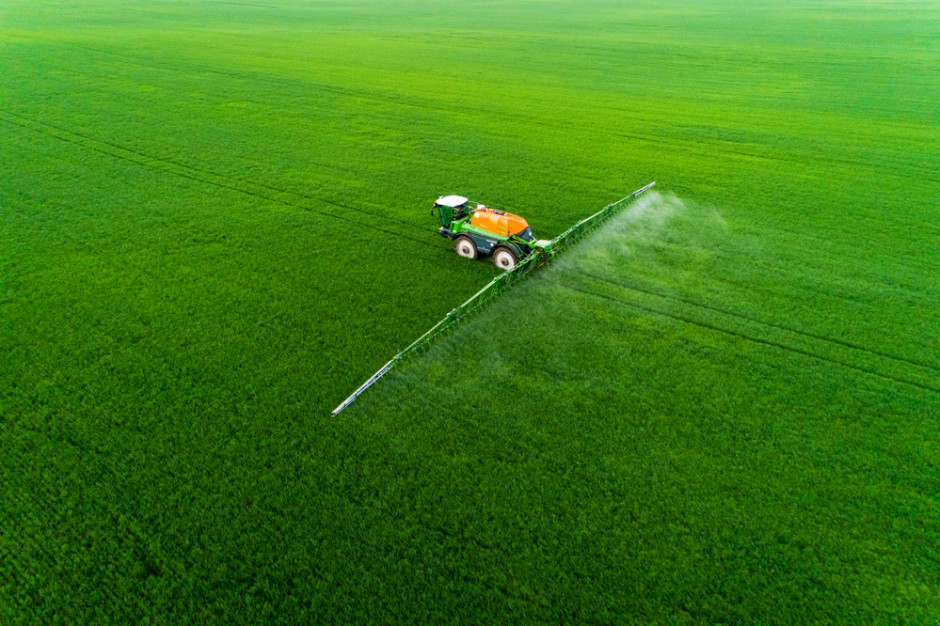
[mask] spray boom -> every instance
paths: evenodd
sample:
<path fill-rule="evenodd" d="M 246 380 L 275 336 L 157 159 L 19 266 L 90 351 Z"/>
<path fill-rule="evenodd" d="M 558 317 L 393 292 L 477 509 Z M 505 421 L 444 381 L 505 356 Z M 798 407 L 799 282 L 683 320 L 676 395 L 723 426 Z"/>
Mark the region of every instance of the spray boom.
<path fill-rule="evenodd" d="M 511 269 L 500 274 L 467 300 L 453 309 L 439 322 L 411 344 L 400 351 L 357 389 L 332 412 L 333 416 L 337 415 L 402 360 L 425 347 L 440 333 L 454 326 L 462 319 L 474 311 L 535 269 L 547 263 L 560 250 L 572 244 L 607 221 L 614 215 L 643 193 L 653 187 L 656 183 L 652 182 L 618 201 L 608 205 L 596 213 L 578 222 L 552 240 L 527 241 L 517 236 L 510 239 L 532 247 L 537 253 L 526 256 Z M 465 198 L 450 196 L 441 200 L 459 199 L 466 203 Z"/>

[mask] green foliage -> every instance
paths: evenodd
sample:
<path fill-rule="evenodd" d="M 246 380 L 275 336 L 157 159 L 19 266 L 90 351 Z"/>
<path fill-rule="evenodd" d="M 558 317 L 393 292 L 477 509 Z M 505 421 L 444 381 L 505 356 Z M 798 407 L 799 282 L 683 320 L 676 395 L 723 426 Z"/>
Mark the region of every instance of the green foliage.
<path fill-rule="evenodd" d="M 0 25 L 0 341 L 0 623 L 264 621 L 463 622 L 938 622 L 940 352 L 937 113 L 940 10 L 928 3 L 474 2 L 210 2 L 94 0 L 52 3 L 4 2 Z M 459 259 L 436 233 L 429 205 L 438 194 L 457 193 L 521 213 L 544 239 L 653 179 L 663 193 L 491 305 L 333 420 L 328 413 L 375 369 L 497 274 L 492 265 Z"/>
<path fill-rule="evenodd" d="M 896 619 L 928 623 L 937 615 L 937 471 L 940 389 L 919 363 L 768 323 L 712 304 L 684 299 L 663 280 L 657 293 L 641 285 L 670 263 L 691 281 L 698 261 L 727 233 L 715 210 L 652 194 L 635 209 L 450 335 L 421 359 L 391 373 L 385 383 L 342 415 L 405 456 L 446 475 L 448 482 L 474 484 L 473 505 L 445 512 L 454 528 L 473 528 L 474 537 L 500 537 L 490 542 L 519 582 L 536 580 L 542 607 L 578 604 L 566 619 L 595 622 L 691 619 L 702 622 L 768 623 L 830 619 L 874 623 Z M 669 260 L 649 263 L 670 240 Z M 549 614 L 530 606 L 529 616 L 545 620 Z M 526 540 L 510 549 L 517 532 Z"/>

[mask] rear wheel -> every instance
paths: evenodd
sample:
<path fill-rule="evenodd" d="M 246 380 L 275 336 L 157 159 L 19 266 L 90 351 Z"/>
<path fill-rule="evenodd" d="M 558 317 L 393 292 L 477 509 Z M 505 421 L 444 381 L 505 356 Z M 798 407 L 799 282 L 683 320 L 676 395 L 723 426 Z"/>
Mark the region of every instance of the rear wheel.
<path fill-rule="evenodd" d="M 458 236 L 455 241 L 455 250 L 458 255 L 462 257 L 474 260 L 478 258 L 478 251 L 476 246 L 470 237 L 464 236 Z"/>
<path fill-rule="evenodd" d="M 504 247 L 500 247 L 494 252 L 493 256 L 494 264 L 498 267 L 504 270 L 511 270 L 516 265 L 518 260 L 516 254 L 511 249 Z"/>

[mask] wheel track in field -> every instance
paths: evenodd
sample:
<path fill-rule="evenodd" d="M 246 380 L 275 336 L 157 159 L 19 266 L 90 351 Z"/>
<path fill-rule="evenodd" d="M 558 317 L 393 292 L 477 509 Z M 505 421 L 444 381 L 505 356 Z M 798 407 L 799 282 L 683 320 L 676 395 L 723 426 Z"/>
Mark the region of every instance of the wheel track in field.
<path fill-rule="evenodd" d="M 321 203 L 373 217 L 381 217 L 372 212 L 335 202 L 284 190 L 275 186 L 246 180 L 182 164 L 167 158 L 157 157 L 122 147 L 116 144 L 78 133 L 38 120 L 0 109 L 0 119 L 10 124 L 113 157 L 173 175 L 237 192 L 261 199 L 345 221 L 370 229 L 410 240 L 431 247 L 436 247 L 428 241 L 382 228 L 331 212 L 320 210 L 267 194 L 262 191 L 244 189 L 237 184 L 258 188 L 283 195 Z M 911 365 L 937 371 L 934 366 L 900 357 L 836 339 L 796 330 L 711 306 L 695 303 L 691 301 L 637 288 L 582 272 L 578 272 L 586 277 L 615 286 L 674 301 L 792 333 Z M 911 384 L 934 391 L 940 391 L 932 387 L 883 374 L 796 348 L 753 338 L 746 335 L 699 323 L 703 326 L 816 357 L 872 374 Z M 390 219 L 398 223 L 412 227 L 411 223 Z M 648 309 L 652 312 L 674 317 L 670 314 Z M 679 317 L 675 317 L 694 324 L 698 322 Z"/>
<path fill-rule="evenodd" d="M 74 42 L 73 47 L 93 52 L 98 55 L 112 58 L 123 64 L 148 69 L 154 69 L 174 74 L 216 74 L 229 79 L 265 83 L 277 86 L 292 85 L 301 85 L 317 91 L 349 98 L 356 98 L 386 104 L 392 103 L 402 106 L 437 112 L 482 115 L 489 119 L 498 118 L 531 125 L 568 131 L 575 130 L 606 138 L 615 137 L 652 144 L 665 144 L 663 137 L 655 135 L 618 131 L 581 124 L 566 123 L 533 118 L 524 113 L 469 105 L 465 101 L 441 105 L 414 97 L 394 97 L 374 90 L 356 89 L 334 84 L 319 82 L 310 82 L 294 77 L 275 77 L 250 71 L 236 72 L 207 66 L 182 68 L 171 64 L 147 63 L 136 57 L 132 57 Z M 793 155 L 769 152 L 761 154 L 742 146 L 726 151 L 742 159 L 754 159 L 795 163 L 807 162 L 806 158 L 797 160 Z M 828 163 L 839 163 L 848 167 L 875 170 L 876 166 L 847 156 L 836 157 L 829 153 L 819 153 L 810 156 L 810 160 Z M 680 144 L 687 150 L 692 150 L 702 155 L 713 155 L 712 142 L 691 138 L 672 137 L 668 143 Z M 926 167 L 916 170 L 922 177 L 936 181 L 936 171 Z M 612 105 L 603 105 L 596 107 L 622 115 L 626 112 L 622 109 Z"/>
<path fill-rule="evenodd" d="M 277 196 L 278 195 L 316 202 L 362 214 L 372 218 L 395 222 L 414 229 L 414 224 L 333 201 L 284 190 L 268 184 L 245 180 L 234 176 L 229 176 L 179 163 L 170 159 L 152 156 L 142 152 L 128 149 L 106 141 L 84 135 L 38 120 L 0 109 L 0 121 L 90 150 L 168 174 L 244 194 L 249 196 L 354 224 L 361 227 L 406 239 L 433 248 L 438 247 L 425 239 L 386 229 L 351 217 L 319 209 Z"/>
<path fill-rule="evenodd" d="M 148 63 L 136 58 L 73 42 L 72 47 L 116 60 L 120 64 L 175 74 L 212 74 L 235 80 L 258 82 L 280 87 L 287 85 L 304 85 L 315 91 L 345 98 L 356 98 L 367 101 L 438 112 L 456 112 L 504 119 L 519 123 L 568 131 L 575 130 L 606 137 L 612 136 L 652 144 L 664 144 L 663 138 L 658 136 L 623 132 L 612 132 L 605 129 L 533 118 L 522 113 L 469 105 L 462 103 L 445 106 L 422 100 L 418 97 L 389 96 L 382 92 L 351 88 L 323 82 L 308 82 L 294 77 L 276 77 L 249 71 L 238 72 L 210 67 L 181 67 L 169 64 Z M 379 215 L 337 203 L 248 181 L 240 181 L 246 184 L 259 185 L 283 193 L 389 220 L 386 215 Z M 672 138 L 669 142 L 703 155 L 713 154 L 708 143 L 697 139 Z M 753 158 L 798 163 L 791 155 L 769 154 L 759 154 L 742 149 L 728 151 L 740 158 Z M 824 161 L 854 167 L 872 167 L 863 162 L 846 157 L 835 158 L 827 153 Z M 919 173 L 928 180 L 936 173 L 929 169 Z M 877 227 L 879 223 L 870 216 L 856 217 L 871 222 Z M 307 207 L 302 208 L 322 215 L 333 215 Z M 165 159 L 141 155 L 147 158 L 155 158 L 182 167 L 186 167 Z M 364 227 L 388 233 L 380 228 L 360 223 Z M 922 229 L 929 226 L 916 222 L 910 225 Z M 602 106 L 605 110 L 622 111 L 611 106 Z M 394 219 L 413 229 L 414 224 Z M 817 156 L 812 159 L 822 161 L 822 157 Z M 128 150 L 119 146 L 113 146 L 120 150 Z M 411 238 L 402 234 L 395 234 L 400 237 Z M 211 175 L 222 176 L 209 171 Z"/>
<path fill-rule="evenodd" d="M 358 89 L 322 82 L 310 82 L 291 77 L 276 77 L 249 71 L 238 72 L 206 66 L 200 67 L 180 67 L 175 65 L 150 62 L 79 43 L 71 43 L 72 47 L 114 59 L 121 64 L 173 74 L 212 74 L 239 81 L 259 82 L 281 87 L 285 85 L 301 85 L 318 92 L 348 98 L 356 98 L 374 102 L 437 112 L 458 112 L 465 115 L 482 115 L 490 119 L 498 118 L 529 125 L 556 129 L 568 132 L 574 130 L 608 138 L 612 136 L 650 144 L 673 144 L 682 146 L 684 150 L 707 156 L 714 154 L 711 144 L 694 138 L 671 137 L 667 142 L 661 136 L 621 131 L 610 131 L 609 129 L 533 118 L 522 113 L 469 105 L 465 103 L 441 105 L 414 97 L 396 97 L 372 90 Z M 793 155 L 772 153 L 760 154 L 742 147 L 726 151 L 741 159 L 756 159 L 797 163 L 805 163 L 807 159 L 798 160 Z M 828 153 L 811 155 L 810 160 L 828 163 L 839 163 L 846 167 L 876 169 L 874 165 L 846 156 L 838 158 Z M 927 168 L 918 171 L 921 177 L 933 180 L 937 173 Z M 619 113 L 624 110 L 607 104 L 599 108 Z M 912 224 L 922 229 L 924 224 Z M 872 217 L 862 218 L 871 221 Z"/>
<path fill-rule="evenodd" d="M 931 364 L 894 355 L 842 340 L 791 328 L 711 305 L 705 304 L 620 282 L 575 269 L 576 273 L 597 281 L 609 284 L 613 286 L 645 294 L 726 315 L 816 340 L 834 344 L 880 357 L 890 359 L 904 364 L 926 369 L 940 374 L 940 367 Z"/>
<path fill-rule="evenodd" d="M 747 333 L 725 328 L 673 313 L 666 312 L 649 306 L 589 290 L 559 283 L 560 286 L 571 291 L 606 300 L 692 325 L 760 344 L 803 355 L 837 365 L 900 384 L 909 385 L 927 391 L 940 394 L 940 388 L 916 381 L 911 380 L 864 367 L 783 343 L 753 336 Z"/>

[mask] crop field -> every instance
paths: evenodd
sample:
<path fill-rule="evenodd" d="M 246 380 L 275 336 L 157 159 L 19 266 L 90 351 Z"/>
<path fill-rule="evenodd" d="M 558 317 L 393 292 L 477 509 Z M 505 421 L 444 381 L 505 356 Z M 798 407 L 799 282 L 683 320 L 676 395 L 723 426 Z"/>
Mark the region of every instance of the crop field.
<path fill-rule="evenodd" d="M 928 2 L 770 2 L 330 1 L 0 0 L 0 624 L 13 623 L 790 623 L 940 623 L 940 68 L 940 5 Z M 439 195 L 456 193 L 524 215 L 539 238 L 552 238 L 576 221 L 655 179 L 655 191 L 389 374 L 336 418 L 330 411 L 386 361 L 498 273 L 491 263 L 462 260 L 437 233 L 430 206 Z"/>

